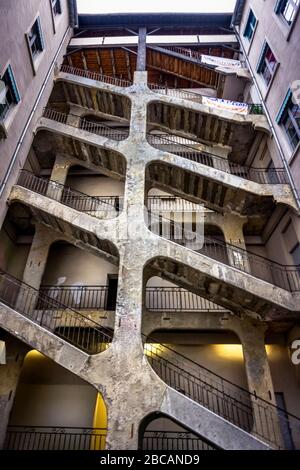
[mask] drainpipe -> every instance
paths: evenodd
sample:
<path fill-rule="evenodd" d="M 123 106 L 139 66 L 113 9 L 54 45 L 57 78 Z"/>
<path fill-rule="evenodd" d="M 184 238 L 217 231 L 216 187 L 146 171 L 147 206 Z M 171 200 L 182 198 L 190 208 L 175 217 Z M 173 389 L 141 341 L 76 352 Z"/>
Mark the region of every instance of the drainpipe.
<path fill-rule="evenodd" d="M 233 25 L 234 32 L 238 39 L 238 41 L 241 47 L 249 70 L 254 84 L 262 104 L 264 112 L 266 116 L 273 136 L 278 150 L 282 161 L 288 177 L 290 185 L 292 189 L 299 211 L 300 209 L 300 198 L 292 176 L 290 170 L 290 168 L 286 160 L 285 155 L 275 129 L 270 115 L 258 85 L 251 65 L 242 42 L 240 39 L 236 26 Z"/>
<path fill-rule="evenodd" d="M 59 55 L 64 43 L 67 36 L 71 28 L 69 26 L 66 31 L 61 42 L 57 51 L 52 61 L 49 69 L 37 97 L 26 123 L 12 157 L 9 165 L 7 169 L 3 180 L 1 184 L 0 193 L 0 198 L 3 193 L 12 171 L 18 155 L 20 149 L 23 143 L 24 138 L 33 118 L 35 112 L 38 106 L 42 96 L 52 72 L 56 62 L 57 58 Z"/>

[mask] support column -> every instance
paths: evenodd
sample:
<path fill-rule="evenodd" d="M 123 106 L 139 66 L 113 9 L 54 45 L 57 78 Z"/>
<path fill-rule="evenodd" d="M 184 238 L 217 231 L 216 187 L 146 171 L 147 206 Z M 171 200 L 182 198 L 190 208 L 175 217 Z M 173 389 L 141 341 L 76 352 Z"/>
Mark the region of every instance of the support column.
<path fill-rule="evenodd" d="M 139 71 L 145 71 L 146 69 L 146 43 L 147 31 L 146 27 L 139 27 L 138 45 L 137 66 L 136 70 Z"/>
<path fill-rule="evenodd" d="M 249 273 L 251 272 L 247 253 L 243 231 L 243 226 L 247 219 L 244 217 L 229 213 L 224 215 L 223 226 L 223 231 L 226 244 L 233 245 L 227 248 L 227 253 L 229 260 L 230 265 L 237 268 Z M 237 250 L 233 249 L 237 246 Z"/>
<path fill-rule="evenodd" d="M 26 346 L 18 340 L 8 336 L 8 334 L 4 334 L 2 338 L 6 344 L 6 365 L 0 365 L 0 449 L 2 449 L 4 444 L 11 411 L 13 405 L 17 387 L 25 355 L 28 350 Z"/>
<path fill-rule="evenodd" d="M 48 185 L 47 196 L 56 200 L 60 202 L 61 198 L 68 173 L 71 164 L 64 156 L 57 154 L 54 165 L 51 173 L 50 180 L 51 183 Z"/>
<path fill-rule="evenodd" d="M 261 323 L 254 323 L 249 319 L 243 318 L 238 327 L 238 334 L 241 340 L 244 356 L 246 372 L 249 390 L 251 394 L 251 399 L 253 410 L 253 416 L 255 421 L 254 430 L 259 436 L 270 436 L 270 441 L 277 444 L 278 446 L 283 447 L 281 430 L 280 425 L 280 418 L 278 415 L 277 410 L 267 403 L 271 403 L 276 406 L 276 401 L 272 378 L 265 346 L 265 333 L 267 326 Z"/>
<path fill-rule="evenodd" d="M 57 233 L 52 235 L 48 228 L 40 224 L 36 224 L 36 228 L 35 233 L 25 268 L 23 276 L 23 282 L 38 290 L 40 286 L 47 260 L 49 249 L 51 245 L 57 237 Z"/>

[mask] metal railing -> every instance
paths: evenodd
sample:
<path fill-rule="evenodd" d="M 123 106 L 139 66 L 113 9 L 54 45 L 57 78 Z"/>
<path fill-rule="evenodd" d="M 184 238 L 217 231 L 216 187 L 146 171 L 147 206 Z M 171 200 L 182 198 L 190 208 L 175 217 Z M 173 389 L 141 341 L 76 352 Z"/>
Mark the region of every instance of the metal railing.
<path fill-rule="evenodd" d="M 144 347 L 144 352 L 152 368 L 166 384 L 242 429 L 260 438 L 276 448 L 284 448 L 286 445 L 284 433 L 289 432 L 292 440 L 300 443 L 300 418 L 291 414 L 241 387 L 218 375 L 201 365 L 184 356 L 166 345 L 157 343 L 156 339 L 148 337 Z M 147 337 L 143 336 L 145 342 Z"/>
<path fill-rule="evenodd" d="M 196 232 L 189 231 L 181 224 L 154 214 L 149 212 L 148 222 L 150 230 L 154 233 L 215 260 L 270 283 L 276 286 L 291 292 L 300 292 L 300 265 L 283 265 L 262 256 L 228 243 L 212 236 L 196 236 Z"/>
<path fill-rule="evenodd" d="M 133 85 L 133 82 L 115 77 L 105 75 L 95 72 L 74 67 L 67 65 L 61 65 L 61 72 L 83 77 L 105 83 L 121 87 L 129 87 Z M 148 86 L 152 91 L 170 96 L 202 103 L 202 98 L 204 95 L 191 92 L 186 90 L 174 89 L 170 89 L 166 86 L 154 84 L 149 83 Z M 243 103 L 248 105 L 248 114 L 263 114 L 263 108 L 261 104 L 249 103 Z M 195 58 L 194 54 L 199 54 L 193 51 L 189 51 L 182 48 L 183 54 L 190 57 L 189 52 L 193 53 L 192 54 L 193 58 Z M 201 61 L 201 53 L 199 55 Z"/>
<path fill-rule="evenodd" d="M 149 83 L 148 86 L 154 93 L 156 93 L 176 98 L 192 101 L 197 103 L 204 104 L 203 98 L 213 98 L 212 96 L 208 96 L 203 94 L 193 92 L 183 89 L 168 88 L 167 86 Z M 250 103 L 234 102 L 242 105 L 247 106 L 247 114 L 260 115 L 264 114 L 263 108 L 262 104 L 256 103 Z M 233 103 L 228 100 L 222 100 L 226 102 Z M 210 105 L 213 106 L 213 102 L 210 102 Z M 226 110 L 226 108 L 223 109 Z"/>
<path fill-rule="evenodd" d="M 96 322 L 76 311 L 62 304 L 55 299 L 49 297 L 43 293 L 20 281 L 5 272 L 0 271 L 0 302 L 1 302 L 32 321 L 73 345 L 89 354 L 96 354 L 106 350 L 112 340 L 112 332 Z"/>
<path fill-rule="evenodd" d="M 147 139 L 150 145 L 157 149 L 175 154 L 190 160 L 245 179 L 261 184 L 288 184 L 288 178 L 284 168 L 257 168 L 244 166 L 230 161 L 217 155 L 202 151 L 194 147 L 200 144 L 173 134 L 151 134 L 147 133 Z"/>
<path fill-rule="evenodd" d="M 75 75 L 86 78 L 105 83 L 121 87 L 130 87 L 133 83 L 127 80 L 118 78 L 117 77 L 109 76 L 95 72 L 74 67 L 67 65 L 61 65 L 61 72 L 69 74 Z"/>
<path fill-rule="evenodd" d="M 193 203 L 179 197 L 173 196 L 147 196 L 147 209 L 151 212 L 165 212 L 163 211 L 172 212 L 194 212 L 203 211 L 203 206 L 200 204 Z"/>
<path fill-rule="evenodd" d="M 228 310 L 185 289 L 175 286 L 171 286 L 169 287 L 147 287 L 145 291 L 145 304 L 147 309 L 151 311 L 185 312 L 193 311 L 194 312 L 228 312 Z"/>
<path fill-rule="evenodd" d="M 220 312 L 218 311 L 227 312 L 228 310 L 185 289 L 176 286 L 164 287 L 146 287 L 145 294 L 145 305 L 148 310 L 153 311 L 162 311 L 185 312 L 191 311 Z M 40 292 L 49 298 L 53 299 L 67 307 L 73 308 L 77 310 L 107 310 L 108 300 L 108 286 L 87 285 L 85 286 L 61 286 L 41 285 Z"/>
<path fill-rule="evenodd" d="M 53 121 L 72 126 L 73 127 L 84 130 L 97 135 L 118 141 L 125 140 L 129 135 L 129 130 L 122 130 L 114 129 L 108 126 L 83 118 L 69 114 L 63 113 L 50 108 L 44 108 L 43 113 L 43 117 Z M 70 116 L 74 116 L 74 120 L 69 118 Z"/>
<path fill-rule="evenodd" d="M 110 217 L 117 216 L 119 212 L 123 207 L 123 198 L 118 196 L 90 196 L 59 183 L 42 177 L 38 177 L 26 170 L 20 170 L 19 177 L 17 183 L 18 185 L 42 195 L 48 197 L 76 210 L 81 212 L 85 212 L 96 217 L 101 217 L 104 213 L 108 213 Z"/>
<path fill-rule="evenodd" d="M 191 433 L 186 431 L 158 431 L 146 430 L 142 438 L 141 443 L 141 450 L 145 450 L 156 451 L 160 450 L 177 451 L 191 451 L 212 450 L 216 450 L 215 446 L 207 442 L 202 438 Z"/>
<path fill-rule="evenodd" d="M 106 436 L 107 430 L 100 428 L 89 428 L 69 427 L 53 426 L 49 427 L 43 426 L 15 426 L 11 425 L 7 427 L 6 439 L 4 445 L 4 450 L 29 450 L 33 451 L 42 450 L 84 450 L 88 451 L 93 450 L 101 450 L 105 449 Z"/>
<path fill-rule="evenodd" d="M 77 310 L 105 310 L 107 306 L 108 296 L 108 286 L 60 286 L 42 285 L 40 288 L 40 292 L 45 295 L 56 300 L 67 307 L 73 308 Z"/>

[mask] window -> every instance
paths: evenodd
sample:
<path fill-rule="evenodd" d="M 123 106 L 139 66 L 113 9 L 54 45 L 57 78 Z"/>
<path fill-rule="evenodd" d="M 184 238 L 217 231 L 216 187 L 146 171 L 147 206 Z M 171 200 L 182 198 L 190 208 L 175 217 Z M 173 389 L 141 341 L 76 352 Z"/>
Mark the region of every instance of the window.
<path fill-rule="evenodd" d="M 290 143 L 293 149 L 295 149 L 300 141 L 300 108 L 298 104 L 293 103 L 292 98 L 292 94 L 291 90 L 289 90 L 282 105 L 278 114 L 276 118 L 277 123 L 282 125 L 288 137 Z"/>
<path fill-rule="evenodd" d="M 62 13 L 61 7 L 61 3 L 60 0 L 51 0 L 52 6 L 52 8 L 54 16 L 58 15 Z"/>
<path fill-rule="evenodd" d="M 1 79 L 5 86 L 5 93 L 3 98 L 0 103 L 0 119 L 3 120 L 6 116 L 10 108 L 16 104 L 20 102 L 20 97 L 16 83 L 14 77 L 11 66 L 9 65 L 6 70 Z"/>
<path fill-rule="evenodd" d="M 29 46 L 33 60 L 44 48 L 44 44 L 42 32 L 41 27 L 40 18 L 38 17 L 34 23 L 31 29 L 27 35 L 28 41 Z"/>
<path fill-rule="evenodd" d="M 298 8 L 299 8 L 300 0 L 278 0 L 276 4 L 275 9 L 276 14 L 280 14 L 288 24 L 289 25 L 291 25 L 295 18 Z"/>
<path fill-rule="evenodd" d="M 248 38 L 249 42 L 251 40 L 252 36 L 253 36 L 257 21 L 256 18 L 253 13 L 252 10 L 250 10 L 246 26 L 244 32 L 244 37 Z"/>
<path fill-rule="evenodd" d="M 269 85 L 276 69 L 277 61 L 271 49 L 267 43 L 265 41 L 261 54 L 257 68 L 258 73 L 260 73 L 265 81 L 266 85 Z"/>

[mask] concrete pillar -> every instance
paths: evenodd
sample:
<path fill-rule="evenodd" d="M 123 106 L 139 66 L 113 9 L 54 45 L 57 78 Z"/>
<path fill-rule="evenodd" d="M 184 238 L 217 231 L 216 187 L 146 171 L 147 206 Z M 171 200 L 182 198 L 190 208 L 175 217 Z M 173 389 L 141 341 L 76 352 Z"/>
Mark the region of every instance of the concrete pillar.
<path fill-rule="evenodd" d="M 243 226 L 246 221 L 246 217 L 242 217 L 231 213 L 225 213 L 223 221 L 223 229 L 224 237 L 226 244 L 233 246 L 227 247 L 227 253 L 230 265 L 237 268 L 249 273 L 251 272 L 250 267 L 248 256 L 246 249 L 245 241 L 243 231 Z M 237 246 L 237 250 L 233 249 Z"/>
<path fill-rule="evenodd" d="M 5 441 L 6 433 L 12 408 L 21 371 L 25 354 L 28 350 L 24 344 L 17 340 L 5 334 L 2 339 L 6 342 L 6 365 L 0 365 L 0 449 L 2 449 Z"/>
<path fill-rule="evenodd" d="M 65 157 L 58 154 L 56 157 L 54 165 L 51 173 L 50 180 L 51 183 L 49 184 L 47 192 L 47 196 L 60 202 L 64 187 L 71 164 Z"/>
<path fill-rule="evenodd" d="M 255 421 L 254 430 L 259 436 L 265 437 L 270 436 L 277 445 L 283 447 L 279 417 L 276 408 L 269 405 L 268 402 L 276 406 L 276 401 L 272 378 L 265 346 L 265 333 L 267 326 L 262 323 L 255 323 L 245 317 L 239 324 L 238 333 L 242 344 L 247 378 L 249 390 L 251 394 L 251 399 L 253 411 L 253 416 Z"/>
<path fill-rule="evenodd" d="M 139 27 L 138 44 L 137 66 L 137 71 L 145 71 L 146 69 L 146 43 L 147 31 L 146 27 Z"/>
<path fill-rule="evenodd" d="M 40 286 L 43 275 L 47 261 L 48 254 L 50 246 L 54 242 L 57 237 L 57 234 L 53 233 L 53 235 L 49 229 L 40 224 L 37 223 L 35 233 L 31 247 L 26 264 L 23 276 L 23 282 L 38 290 Z"/>
<path fill-rule="evenodd" d="M 80 127 L 80 120 L 82 115 L 85 109 L 75 105 L 72 106 L 71 104 L 69 113 L 68 115 L 66 124 L 75 127 Z"/>

